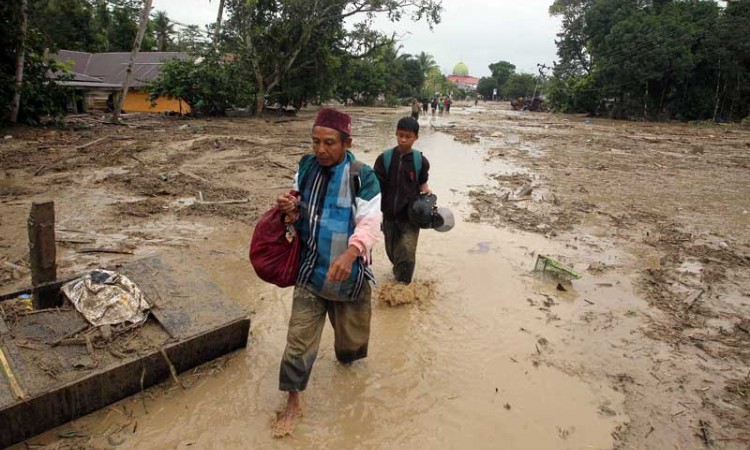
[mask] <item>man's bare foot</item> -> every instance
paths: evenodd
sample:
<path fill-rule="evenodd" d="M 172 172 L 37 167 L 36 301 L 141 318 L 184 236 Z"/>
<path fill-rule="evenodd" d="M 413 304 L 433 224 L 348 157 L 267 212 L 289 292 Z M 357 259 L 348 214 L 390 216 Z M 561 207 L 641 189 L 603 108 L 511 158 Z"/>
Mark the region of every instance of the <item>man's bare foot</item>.
<path fill-rule="evenodd" d="M 277 413 L 275 422 L 273 426 L 273 436 L 276 438 L 281 438 L 292 434 L 294 430 L 295 421 L 302 417 L 302 411 L 299 392 L 289 392 L 289 394 L 286 406 L 284 410 Z"/>

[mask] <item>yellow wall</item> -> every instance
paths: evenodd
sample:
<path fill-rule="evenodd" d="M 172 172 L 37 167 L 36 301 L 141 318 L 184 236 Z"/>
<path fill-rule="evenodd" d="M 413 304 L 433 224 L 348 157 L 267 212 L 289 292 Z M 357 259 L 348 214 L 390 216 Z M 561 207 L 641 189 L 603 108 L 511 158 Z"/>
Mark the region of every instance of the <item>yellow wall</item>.
<path fill-rule="evenodd" d="M 176 99 L 161 97 L 156 100 L 156 103 L 152 108 L 148 93 L 135 91 L 129 91 L 124 103 L 123 108 L 126 113 L 135 112 L 172 112 L 184 114 L 190 113 L 190 108 L 188 104 L 183 101 Z"/>

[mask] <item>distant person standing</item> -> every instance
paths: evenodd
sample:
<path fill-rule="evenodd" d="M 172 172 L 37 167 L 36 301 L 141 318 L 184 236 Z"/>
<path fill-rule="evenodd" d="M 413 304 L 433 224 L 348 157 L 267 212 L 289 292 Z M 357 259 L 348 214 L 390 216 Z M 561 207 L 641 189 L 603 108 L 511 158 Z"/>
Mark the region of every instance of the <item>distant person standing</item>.
<path fill-rule="evenodd" d="M 451 102 L 449 97 L 447 95 L 443 100 L 443 105 L 446 113 L 449 113 L 450 109 Z"/>
<path fill-rule="evenodd" d="M 419 119 L 420 107 L 419 101 L 415 98 L 413 98 L 411 105 L 411 117 L 416 120 L 418 120 Z"/>
<path fill-rule="evenodd" d="M 423 98 L 422 101 L 422 111 L 424 115 L 427 115 L 429 106 L 429 102 L 427 98 Z"/>
<path fill-rule="evenodd" d="M 431 105 L 432 115 L 434 116 L 438 107 L 438 98 L 436 97 L 434 97 L 431 103 Z"/>

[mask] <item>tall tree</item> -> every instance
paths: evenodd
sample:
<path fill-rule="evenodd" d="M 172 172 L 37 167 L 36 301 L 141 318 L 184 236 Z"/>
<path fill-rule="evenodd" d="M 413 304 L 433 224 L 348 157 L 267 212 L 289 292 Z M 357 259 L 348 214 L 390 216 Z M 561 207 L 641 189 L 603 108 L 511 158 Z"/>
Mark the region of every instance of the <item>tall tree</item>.
<path fill-rule="evenodd" d="M 502 87 L 515 72 L 516 66 L 507 61 L 499 61 L 499 62 L 488 65 L 493 77 L 497 82 L 498 87 Z"/>
<path fill-rule="evenodd" d="M 165 11 L 156 11 L 153 17 L 152 22 L 154 29 L 156 42 L 158 50 L 163 52 L 166 51 L 171 50 L 173 44 L 172 37 L 175 34 L 174 27 L 167 15 Z"/>
<path fill-rule="evenodd" d="M 64 88 L 52 80 L 65 80 L 67 78 L 61 73 L 62 65 L 46 57 L 47 42 L 43 35 L 44 30 L 38 28 L 32 20 L 33 2 L 16 1 L 0 2 L 0 120 L 10 120 L 12 109 L 16 121 L 32 124 L 38 123 L 41 118 L 47 116 L 56 116 L 64 109 L 66 92 Z M 24 2 L 28 4 L 28 16 L 25 34 L 21 29 Z M 16 76 L 20 69 L 22 76 Z M 20 90 L 16 80 L 20 80 Z"/>
<path fill-rule="evenodd" d="M 431 24 L 439 22 L 442 0 L 256 0 L 249 2 L 245 0 L 228 0 L 226 6 L 231 15 L 227 30 L 254 78 L 256 86 L 255 113 L 260 114 L 263 109 L 266 95 L 279 85 L 289 75 L 302 68 L 312 69 L 335 63 L 329 57 L 327 61 L 319 59 L 325 53 L 320 50 L 340 48 L 347 44 L 354 48 L 357 43 L 346 39 L 354 36 L 343 28 L 344 20 L 360 16 L 370 17 L 382 13 L 392 20 L 400 20 L 406 13 L 416 20 L 425 19 Z"/>
<path fill-rule="evenodd" d="M 559 60 L 555 65 L 549 91 L 551 101 L 558 110 L 609 114 L 616 117 L 654 119 L 740 119 L 747 115 L 749 102 L 747 86 L 750 65 L 742 63 L 744 42 L 749 41 L 750 15 L 736 14 L 744 9 L 749 12 L 748 1 L 730 2 L 723 9 L 715 1 L 631 0 L 556 0 L 549 12 L 563 18 L 563 29 L 557 42 Z"/>
<path fill-rule="evenodd" d="M 425 77 L 434 67 L 437 67 L 437 64 L 433 56 L 423 51 L 421 51 L 416 57 L 420 68 Z"/>
<path fill-rule="evenodd" d="M 184 51 L 192 55 L 196 55 L 200 53 L 203 48 L 204 40 L 200 28 L 196 25 L 189 25 L 178 32 L 178 48 L 182 51 Z"/>
<path fill-rule="evenodd" d="M 93 20 L 93 6 L 88 0 L 57 0 L 55 1 L 33 1 L 29 3 L 30 21 L 32 27 L 42 31 L 43 41 L 52 52 L 60 48 L 64 49 L 82 51 L 99 51 Z"/>
<path fill-rule="evenodd" d="M 217 19 L 215 23 L 213 35 L 213 47 L 216 48 L 218 47 L 221 31 L 221 27 L 223 16 L 224 9 L 225 5 L 225 0 L 219 0 L 219 4 L 217 16 Z"/>
<path fill-rule="evenodd" d="M 23 78 L 25 59 L 28 10 L 28 5 L 27 0 L 21 0 L 21 9 L 19 17 L 19 24 L 18 29 L 20 38 L 18 43 L 16 64 L 14 93 L 10 113 L 10 122 L 17 123 L 21 101 L 21 94 L 23 83 Z"/>

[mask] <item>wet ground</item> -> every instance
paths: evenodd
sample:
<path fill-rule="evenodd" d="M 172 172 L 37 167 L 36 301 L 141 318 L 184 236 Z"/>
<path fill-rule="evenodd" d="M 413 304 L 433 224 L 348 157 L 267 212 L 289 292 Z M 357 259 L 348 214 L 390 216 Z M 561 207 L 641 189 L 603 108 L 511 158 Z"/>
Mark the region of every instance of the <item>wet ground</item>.
<path fill-rule="evenodd" d="M 70 272 L 158 252 L 202 267 L 219 286 L 253 316 L 249 349 L 182 376 L 186 391 L 168 383 L 27 442 L 58 448 L 377 448 L 387 447 L 552 449 L 747 448 L 749 414 L 748 238 L 750 179 L 748 172 L 750 132 L 742 128 L 590 121 L 582 117 L 513 112 L 497 105 L 454 109 L 451 115 L 423 118 L 418 144 L 432 163 L 430 186 L 458 218 L 451 233 L 422 232 L 418 255 L 417 288 L 434 294 L 415 303 L 393 307 L 381 302 L 375 303 L 370 357 L 346 369 L 335 363 L 330 329 L 326 329 L 311 382 L 303 398 L 305 413 L 293 437 L 273 441 L 269 426 L 285 398 L 277 389 L 278 364 L 284 345 L 292 291 L 273 288 L 257 281 L 246 258 L 253 223 L 289 183 L 297 158 L 309 148 L 308 134 L 314 111 L 295 120 L 162 121 L 129 127 L 41 133 L 22 129 L 0 145 L 4 175 L 0 180 L 0 223 L 3 290 L 25 283 L 25 224 L 30 200 L 54 198 L 58 214 L 59 257 L 63 271 Z M 353 108 L 355 153 L 368 164 L 393 141 L 393 124 L 406 111 Z M 549 255 L 573 267 L 583 278 L 563 287 L 531 274 L 538 254 Z M 383 248 L 375 249 L 375 270 L 383 290 L 391 280 Z M 83 246 L 128 248 L 136 255 L 78 254 Z M 75 148 L 109 133 L 121 137 L 82 149 Z M 60 440 L 60 431 L 74 430 L 85 436 Z"/>

